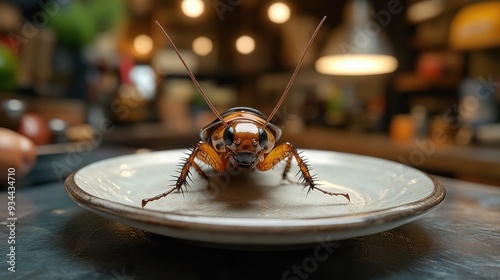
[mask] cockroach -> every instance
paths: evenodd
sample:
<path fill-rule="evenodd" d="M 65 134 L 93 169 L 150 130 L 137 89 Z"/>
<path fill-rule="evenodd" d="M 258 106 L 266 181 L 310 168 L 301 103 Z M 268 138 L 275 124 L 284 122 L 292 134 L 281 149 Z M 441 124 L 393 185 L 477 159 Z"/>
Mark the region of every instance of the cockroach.
<path fill-rule="evenodd" d="M 186 69 L 195 86 L 217 118 L 202 129 L 199 134 L 201 140 L 194 146 L 181 166 L 180 173 L 173 188 L 155 196 L 141 200 L 143 209 L 147 203 L 163 198 L 175 191 L 183 191 L 183 186 L 187 186 L 191 168 L 194 168 L 199 175 L 208 181 L 208 185 L 210 188 L 210 180 L 195 160 L 198 160 L 212 167 L 215 171 L 220 172 L 227 170 L 231 166 L 237 170 L 251 170 L 268 171 L 285 159 L 286 163 L 282 176 L 283 180 L 290 181 L 287 177 L 291 167 L 292 159 L 295 158 L 301 174 L 301 184 L 305 187 L 309 187 L 308 193 L 314 189 L 331 196 L 343 196 L 350 202 L 350 197 L 348 193 L 336 193 L 323 190 L 316 185 L 314 178 L 311 174 L 309 166 L 298 151 L 295 145 L 287 142 L 275 146 L 282 133 L 281 128 L 271 121 L 286 97 L 297 74 L 303 62 L 304 58 L 326 17 L 324 17 L 318 25 L 308 43 L 281 97 L 271 113 L 267 117 L 258 110 L 247 107 L 236 107 L 219 114 L 200 86 L 192 72 L 186 64 L 172 40 L 157 20 L 156 23 L 168 40 L 173 49 Z"/>

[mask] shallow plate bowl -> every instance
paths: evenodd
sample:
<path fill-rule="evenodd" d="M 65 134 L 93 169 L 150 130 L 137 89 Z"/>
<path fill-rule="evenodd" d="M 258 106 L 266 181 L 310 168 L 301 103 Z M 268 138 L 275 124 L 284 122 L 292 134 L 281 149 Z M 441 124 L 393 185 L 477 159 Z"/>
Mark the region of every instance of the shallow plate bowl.
<path fill-rule="evenodd" d="M 323 240 L 338 240 L 377 233 L 391 229 L 412 221 L 438 206 L 445 199 L 445 190 L 439 182 L 422 172 L 405 165 L 377 158 L 329 151 L 307 150 L 302 151 L 318 178 L 317 182 L 324 190 L 350 194 L 350 203 L 342 196 L 329 196 L 317 191 L 308 192 L 301 185 L 281 182 L 282 164 L 268 172 L 251 171 L 214 173 L 206 166 L 207 173 L 211 179 L 211 188 L 207 189 L 207 182 L 193 170 L 192 182 L 187 192 L 175 192 L 164 198 L 150 203 L 143 209 L 141 205 L 142 199 L 162 193 L 170 188 L 178 173 L 178 166 L 186 150 L 167 151 L 128 155 L 108 159 L 91 164 L 70 175 L 65 182 L 66 191 L 80 206 L 107 218 L 143 230 L 179 239 L 215 245 L 274 246 L 314 244 Z M 290 173 L 291 178 L 298 171 L 295 167 Z"/>

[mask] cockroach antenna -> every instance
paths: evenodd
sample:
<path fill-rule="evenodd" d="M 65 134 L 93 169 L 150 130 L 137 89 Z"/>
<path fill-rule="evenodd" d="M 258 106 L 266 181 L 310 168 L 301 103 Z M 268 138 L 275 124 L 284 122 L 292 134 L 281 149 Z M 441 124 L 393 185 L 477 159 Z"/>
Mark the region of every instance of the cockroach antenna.
<path fill-rule="evenodd" d="M 289 81 L 282 95 L 277 104 L 271 113 L 268 117 L 263 127 L 266 127 L 277 112 L 277 111 L 285 99 L 302 65 L 304 59 L 317 34 L 322 25 L 326 19 L 325 15 L 316 28 L 307 45 Z"/>
<path fill-rule="evenodd" d="M 212 111 L 222 123 L 226 126 L 228 126 L 228 125 L 216 109 L 202 89 L 194 75 L 182 57 L 180 53 L 172 40 L 165 30 L 158 21 L 155 21 L 155 22 L 161 30 L 168 40 L 171 46 L 184 66 L 193 82 L 200 93 Z"/>

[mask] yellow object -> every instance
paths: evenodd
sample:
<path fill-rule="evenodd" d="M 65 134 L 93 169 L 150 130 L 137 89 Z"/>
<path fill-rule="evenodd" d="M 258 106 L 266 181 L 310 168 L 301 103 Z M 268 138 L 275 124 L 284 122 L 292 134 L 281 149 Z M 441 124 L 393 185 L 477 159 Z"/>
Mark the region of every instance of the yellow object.
<path fill-rule="evenodd" d="M 455 16 L 451 23 L 450 30 L 450 46 L 455 49 L 460 50 L 477 50 L 490 48 L 500 46 L 500 1 L 486 1 L 472 4 L 460 10 Z"/>

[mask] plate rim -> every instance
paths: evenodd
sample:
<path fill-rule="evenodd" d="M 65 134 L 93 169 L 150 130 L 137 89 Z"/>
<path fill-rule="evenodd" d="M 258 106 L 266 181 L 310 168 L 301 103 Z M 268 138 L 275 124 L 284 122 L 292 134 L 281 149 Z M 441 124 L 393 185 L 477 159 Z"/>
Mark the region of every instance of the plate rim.
<path fill-rule="evenodd" d="M 326 217 L 302 218 L 289 218 L 285 219 L 269 218 L 262 219 L 248 218 L 201 216 L 159 211 L 151 209 L 145 209 L 113 201 L 89 194 L 78 186 L 75 180 L 75 175 L 88 165 L 71 173 L 64 182 L 65 189 L 68 194 L 76 203 L 84 208 L 91 209 L 116 217 L 120 217 L 154 226 L 160 226 L 185 230 L 202 230 L 206 232 L 230 234 L 260 234 L 264 232 L 268 234 L 282 234 L 291 233 L 295 234 L 306 233 L 357 230 L 376 225 L 399 222 L 399 225 L 412 221 L 440 205 L 446 196 L 446 191 L 443 185 L 432 176 L 413 167 L 404 165 L 413 171 L 418 172 L 430 179 L 433 185 L 433 191 L 427 196 L 422 199 L 396 206 L 368 212 Z M 397 164 L 397 162 L 369 156 L 332 151 L 307 149 L 303 151 L 318 151 L 387 161 Z M 174 153 L 180 150 L 166 150 Z M 152 152 L 159 153 L 164 151 Z M 130 155 L 118 156 L 125 157 Z"/>

